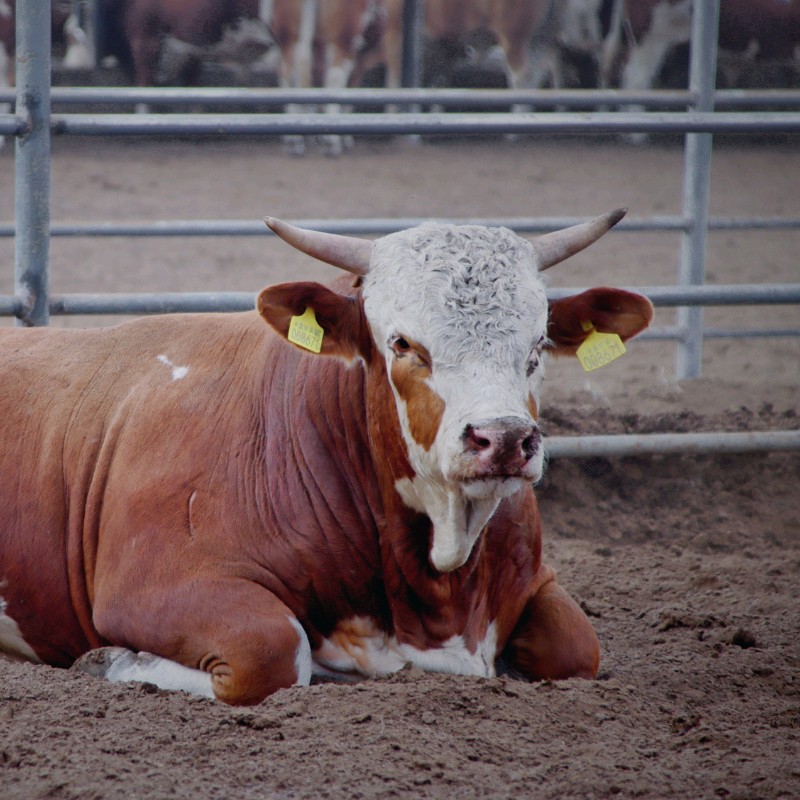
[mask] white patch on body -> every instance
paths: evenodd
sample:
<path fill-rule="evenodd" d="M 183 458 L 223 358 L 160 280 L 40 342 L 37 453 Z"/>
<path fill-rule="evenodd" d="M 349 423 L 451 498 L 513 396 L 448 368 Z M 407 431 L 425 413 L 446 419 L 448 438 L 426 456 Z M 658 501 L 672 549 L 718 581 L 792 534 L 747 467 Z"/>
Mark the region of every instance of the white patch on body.
<path fill-rule="evenodd" d="M 486 498 L 472 500 L 456 487 L 443 485 L 415 477 L 411 480 L 405 477 L 396 482 L 395 486 L 404 503 L 414 510 L 427 515 L 431 520 L 433 527 L 433 541 L 429 556 L 433 566 L 440 572 L 447 572 L 458 568 L 466 562 L 478 537 L 496 509 L 502 495 L 495 493 Z M 520 488 L 519 482 L 514 482 L 512 493 Z"/>
<path fill-rule="evenodd" d="M 428 350 L 432 363 L 428 385 L 444 403 L 444 413 L 433 445 L 427 451 L 414 440 L 404 400 L 392 384 L 404 439 L 415 478 L 397 487 L 407 505 L 428 515 L 435 526 L 431 563 L 443 572 L 464 564 L 481 530 L 501 499 L 542 477 L 543 451 L 539 448 L 516 479 L 470 481 L 463 437 L 466 426 L 504 418 L 514 418 L 534 426 L 527 403 L 532 396 L 538 406 L 541 366 L 530 372 L 528 366 L 546 332 L 548 309 L 544 284 L 538 273 L 539 257 L 531 244 L 507 229 L 430 223 L 377 240 L 370 271 L 364 279 L 364 307 L 374 340 L 384 351 L 389 376 L 394 355 L 387 343 L 397 335 L 418 341 Z"/>
<path fill-rule="evenodd" d="M 495 624 L 490 623 L 485 636 L 474 652 L 470 652 L 461 636 L 456 635 L 435 647 L 421 649 L 398 641 L 396 637 L 379 630 L 371 619 L 359 617 L 340 624 L 331 636 L 313 654 L 315 665 L 314 674 L 328 675 L 328 670 L 339 672 L 355 672 L 371 677 L 391 675 L 409 664 L 430 672 L 488 677 L 495 676 L 495 661 L 497 654 L 497 636 Z M 347 633 L 340 635 L 346 627 Z"/>
<path fill-rule="evenodd" d="M 495 677 L 496 673 L 495 663 L 497 652 L 497 636 L 495 624 L 491 623 L 484 638 L 478 645 L 474 654 L 467 649 L 462 636 L 453 636 L 439 647 L 422 650 L 406 645 L 400 645 L 401 650 L 410 663 L 426 671 L 483 677 Z"/>
<path fill-rule="evenodd" d="M 42 663 L 40 659 L 35 652 L 25 641 L 15 620 L 6 614 L 7 602 L 0 597 L 0 652 L 14 659 L 20 659 L 37 663 Z"/>
<path fill-rule="evenodd" d="M 650 89 L 667 54 L 672 47 L 689 40 L 691 32 L 691 0 L 683 0 L 678 3 L 661 2 L 656 5 L 653 12 L 650 28 L 632 49 L 623 73 L 622 89 Z"/>
<path fill-rule="evenodd" d="M 169 358 L 165 355 L 162 354 L 157 356 L 158 361 L 172 369 L 172 377 L 173 381 L 181 380 L 188 374 L 189 368 L 188 366 L 177 366 L 171 362 Z"/>
<path fill-rule="evenodd" d="M 153 684 L 161 689 L 172 691 L 184 691 L 192 694 L 214 699 L 211 675 L 203 671 L 186 667 L 175 662 L 146 652 L 135 652 L 121 648 L 113 648 L 119 652 L 114 654 L 113 659 L 105 672 L 106 679 L 112 682 L 145 682 Z"/>
<path fill-rule="evenodd" d="M 92 46 L 86 34 L 74 14 L 70 14 L 64 25 L 64 32 L 68 45 L 62 64 L 65 69 L 93 69 L 95 60 Z"/>
<path fill-rule="evenodd" d="M 269 24 L 272 18 L 274 0 L 259 0 L 259 9 L 258 16 L 259 20 L 267 24 Z"/>
<path fill-rule="evenodd" d="M 298 620 L 294 617 L 290 616 L 288 618 L 293 627 L 297 630 L 299 638 L 298 647 L 295 658 L 295 663 L 297 678 L 294 685 L 302 686 L 306 686 L 310 684 L 312 673 L 312 656 L 310 644 L 307 634 Z"/>

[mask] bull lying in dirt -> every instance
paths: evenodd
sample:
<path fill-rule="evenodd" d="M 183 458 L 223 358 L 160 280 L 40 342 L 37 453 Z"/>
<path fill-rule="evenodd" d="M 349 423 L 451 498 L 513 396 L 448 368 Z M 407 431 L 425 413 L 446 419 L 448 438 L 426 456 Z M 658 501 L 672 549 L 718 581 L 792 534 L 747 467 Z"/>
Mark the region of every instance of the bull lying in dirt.
<path fill-rule="evenodd" d="M 273 219 L 268 223 L 279 236 L 306 253 L 350 272 L 330 286 L 293 282 L 264 289 L 253 313 L 162 316 L 94 330 L 3 329 L 0 340 L 0 650 L 17 657 L 66 667 L 91 650 L 89 668 L 114 680 L 142 680 L 239 704 L 255 704 L 279 688 L 308 683 L 314 673 L 385 675 L 411 663 L 428 670 L 491 676 L 499 658 L 527 678 L 594 677 L 599 665 L 599 643 L 586 617 L 541 561 L 540 519 L 532 486 L 542 474 L 543 446 L 537 423 L 543 352 L 574 353 L 592 329 L 629 338 L 648 326 L 653 310 L 647 298 L 621 290 L 600 288 L 548 304 L 539 272 L 579 251 L 604 234 L 625 212 L 612 213 L 529 242 L 504 229 L 430 223 L 371 242 L 301 230 Z"/>

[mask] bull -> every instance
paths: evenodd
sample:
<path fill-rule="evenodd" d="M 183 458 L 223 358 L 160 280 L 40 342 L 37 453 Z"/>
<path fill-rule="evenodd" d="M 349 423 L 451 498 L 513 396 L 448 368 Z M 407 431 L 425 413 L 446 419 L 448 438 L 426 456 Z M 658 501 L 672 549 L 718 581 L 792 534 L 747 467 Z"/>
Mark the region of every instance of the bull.
<path fill-rule="evenodd" d="M 595 677 L 600 659 L 599 641 L 588 619 L 541 558 L 541 522 L 533 487 L 543 472 L 544 448 L 537 420 L 545 351 L 573 354 L 592 328 L 628 339 L 649 325 L 653 308 L 645 296 L 601 287 L 548 303 L 540 272 L 588 246 L 619 220 L 624 210 L 528 241 L 506 229 L 429 223 L 372 241 L 314 232 L 269 219 L 271 230 L 299 250 L 348 272 L 328 286 L 305 281 L 265 288 L 253 312 L 161 316 L 94 330 L 4 329 L 0 339 L 0 648 L 9 656 L 68 668 L 76 661 L 111 680 L 140 680 L 237 704 L 256 704 L 280 688 L 309 683 L 313 674 L 384 676 L 410 664 L 432 671 L 492 677 L 501 663 L 528 679 Z"/>

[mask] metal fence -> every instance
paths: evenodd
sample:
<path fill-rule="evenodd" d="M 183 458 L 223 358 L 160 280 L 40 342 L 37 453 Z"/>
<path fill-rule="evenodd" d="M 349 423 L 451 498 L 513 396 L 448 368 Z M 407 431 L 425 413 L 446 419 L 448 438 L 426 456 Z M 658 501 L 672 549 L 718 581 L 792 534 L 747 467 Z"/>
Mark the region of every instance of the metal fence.
<path fill-rule="evenodd" d="M 713 331 L 703 328 L 703 305 L 800 303 L 800 284 L 707 287 L 704 282 L 707 231 L 717 229 L 800 229 L 800 218 L 712 218 L 708 213 L 711 153 L 714 133 L 800 133 L 800 111 L 753 111 L 767 105 L 794 109 L 800 106 L 800 91 L 715 91 L 716 35 L 720 0 L 695 3 L 688 92 L 452 90 L 350 90 L 196 89 L 50 88 L 50 11 L 48 3 L 17 3 L 17 61 L 15 93 L 0 94 L 0 102 L 14 100 L 14 114 L 0 114 L 0 134 L 16 137 L 15 225 L 0 225 L 0 236 L 15 236 L 15 295 L 0 297 L 0 315 L 13 315 L 21 325 L 47 325 L 51 314 L 152 313 L 253 308 L 252 294 L 214 293 L 112 295 L 51 295 L 49 288 L 49 236 L 164 236 L 265 235 L 262 225 L 247 221 L 192 221 L 179 223 L 66 225 L 50 224 L 50 147 L 52 135 L 268 134 L 403 134 L 407 135 L 512 134 L 685 133 L 682 215 L 622 221 L 618 230 L 674 230 L 682 234 L 679 286 L 640 288 L 657 305 L 678 306 L 677 325 L 648 335 L 677 341 L 677 378 L 700 376 L 703 337 L 751 335 L 770 336 L 800 335 L 800 330 Z M 353 106 L 400 106 L 402 113 L 315 114 L 215 113 L 114 114 L 50 113 L 53 101 L 63 105 L 108 103 L 180 106 L 198 102 L 217 107 L 264 105 L 343 103 Z M 335 232 L 376 234 L 401 229 L 419 220 L 352 220 L 294 220 L 298 224 Z M 571 218 L 454 221 L 506 225 L 522 233 L 551 230 L 581 221 Z M 525 104 L 535 110 L 528 113 L 420 113 L 419 107 L 430 105 L 495 108 Z M 413 31 L 407 38 L 407 65 L 415 63 L 413 27 L 419 20 L 420 0 L 406 0 L 406 22 Z M 613 112 L 581 111 L 603 105 L 641 105 L 657 110 Z M 800 434 L 780 438 L 780 449 L 800 447 Z M 415 69 L 405 67 L 405 81 L 414 82 Z M 777 449 L 776 440 L 764 438 L 763 447 Z M 631 452 L 644 452 L 642 443 L 630 443 Z M 571 444 L 563 454 L 579 454 Z"/>

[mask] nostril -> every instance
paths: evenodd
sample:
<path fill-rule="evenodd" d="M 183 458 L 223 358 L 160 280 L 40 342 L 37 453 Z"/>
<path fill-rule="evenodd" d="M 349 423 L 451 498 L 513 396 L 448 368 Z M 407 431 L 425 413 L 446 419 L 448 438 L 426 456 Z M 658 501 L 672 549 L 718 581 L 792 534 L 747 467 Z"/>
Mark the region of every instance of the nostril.
<path fill-rule="evenodd" d="M 537 431 L 534 431 L 522 440 L 521 447 L 522 451 L 525 457 L 529 459 L 534 455 L 538 447 L 539 439 L 539 435 Z"/>

